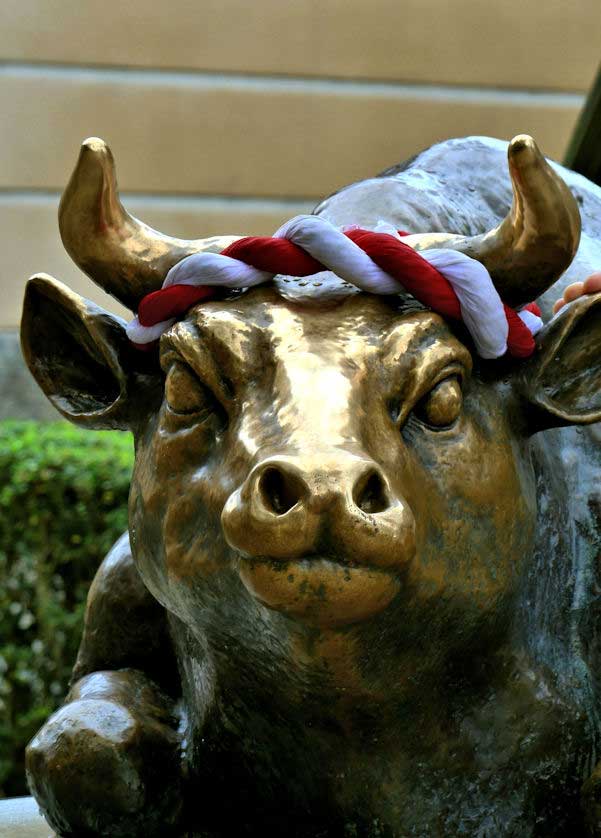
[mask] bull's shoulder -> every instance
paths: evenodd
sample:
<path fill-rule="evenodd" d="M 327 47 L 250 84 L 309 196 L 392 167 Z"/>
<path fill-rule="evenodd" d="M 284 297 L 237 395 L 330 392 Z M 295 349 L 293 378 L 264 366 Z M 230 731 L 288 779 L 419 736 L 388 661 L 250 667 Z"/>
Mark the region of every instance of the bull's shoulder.
<path fill-rule="evenodd" d="M 177 691 L 178 676 L 173 649 L 169 635 L 165 610 L 150 593 L 143 582 L 133 560 L 128 535 L 126 532 L 115 544 L 99 567 L 88 594 L 83 636 L 72 677 L 73 682 L 93 671 L 132 668 L 141 670 L 170 693 Z"/>

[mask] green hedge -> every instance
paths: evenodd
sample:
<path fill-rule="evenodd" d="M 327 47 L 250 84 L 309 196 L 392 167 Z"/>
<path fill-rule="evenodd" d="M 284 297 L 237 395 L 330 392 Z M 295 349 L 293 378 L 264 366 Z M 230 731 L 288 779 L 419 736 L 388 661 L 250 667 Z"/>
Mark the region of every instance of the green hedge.
<path fill-rule="evenodd" d="M 80 639 L 85 598 L 97 566 L 114 541 L 127 528 L 127 498 L 133 458 L 133 442 L 127 433 L 81 431 L 63 423 L 46 425 L 30 422 L 0 422 L 0 797 L 26 794 L 22 756 L 25 745 L 64 697 Z"/>

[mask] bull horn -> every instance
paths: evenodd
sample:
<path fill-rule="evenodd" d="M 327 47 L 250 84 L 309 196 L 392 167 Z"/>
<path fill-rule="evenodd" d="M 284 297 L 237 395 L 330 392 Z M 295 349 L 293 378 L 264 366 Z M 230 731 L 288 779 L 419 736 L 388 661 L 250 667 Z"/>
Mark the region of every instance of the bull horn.
<path fill-rule="evenodd" d="M 90 138 L 83 143 L 77 164 L 60 202 L 59 213 L 59 227 L 64 246 L 75 263 L 97 284 L 134 312 L 145 294 L 160 288 L 168 270 L 186 256 L 202 251 L 219 252 L 238 237 L 226 236 L 189 241 L 169 237 L 154 230 L 128 213 L 121 204 L 118 193 L 113 155 L 102 139 Z"/>
<path fill-rule="evenodd" d="M 579 244 L 581 226 L 578 205 L 568 187 L 543 156 L 534 140 L 526 135 L 518 135 L 509 143 L 508 154 L 509 170 L 513 186 L 513 202 L 509 213 L 499 226 L 484 234 L 472 237 L 449 236 L 445 234 L 435 234 L 418 243 L 417 247 L 447 247 L 461 251 L 479 261 L 486 266 L 502 298 L 510 305 L 517 306 L 536 299 L 556 281 L 572 262 Z"/>

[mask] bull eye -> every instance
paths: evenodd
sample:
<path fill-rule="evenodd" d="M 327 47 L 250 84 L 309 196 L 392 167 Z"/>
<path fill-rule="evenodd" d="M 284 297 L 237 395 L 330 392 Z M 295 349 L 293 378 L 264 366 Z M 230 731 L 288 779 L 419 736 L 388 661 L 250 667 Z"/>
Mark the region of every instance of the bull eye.
<path fill-rule="evenodd" d="M 456 422 L 460 415 L 463 401 L 461 385 L 457 377 L 453 376 L 443 380 L 430 390 L 428 394 L 414 407 L 413 414 L 421 422 L 429 427 L 436 429 L 443 429 L 448 428 Z"/>
<path fill-rule="evenodd" d="M 184 365 L 175 362 L 167 372 L 165 387 L 165 398 L 169 412 L 177 417 L 196 423 L 202 422 L 210 417 L 216 417 L 220 424 L 224 424 L 224 410 L 216 398 L 208 388 L 200 382 L 196 375 Z"/>

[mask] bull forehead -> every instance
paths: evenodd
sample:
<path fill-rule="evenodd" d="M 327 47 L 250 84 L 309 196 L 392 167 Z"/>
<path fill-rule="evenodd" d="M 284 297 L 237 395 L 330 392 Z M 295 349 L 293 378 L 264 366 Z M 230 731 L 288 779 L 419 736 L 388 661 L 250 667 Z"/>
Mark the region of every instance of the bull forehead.
<path fill-rule="evenodd" d="M 438 366 L 460 354 L 469 364 L 469 355 L 461 344 L 453 337 L 442 319 L 432 312 L 402 309 L 386 300 L 368 294 L 355 295 L 336 303 L 310 302 L 300 305 L 282 298 L 275 289 L 258 289 L 238 298 L 205 304 L 193 310 L 185 322 L 177 325 L 172 331 L 169 343 L 177 348 L 188 362 L 203 374 L 208 368 L 226 377 L 235 390 L 250 382 L 245 398 L 249 410 L 244 411 L 239 437 L 251 454 L 264 443 L 265 435 L 271 431 L 294 447 L 302 447 L 309 443 L 336 447 L 349 442 L 354 436 L 357 417 L 365 414 L 367 406 L 364 402 L 369 383 L 382 382 L 390 372 L 390 386 L 410 394 L 432 366 Z M 257 423 L 257 410 L 266 419 L 267 408 L 270 420 Z M 272 371 L 267 386 L 266 371 Z M 260 380 L 265 384 L 251 386 Z"/>
<path fill-rule="evenodd" d="M 270 346 L 275 370 L 271 394 L 275 422 L 279 431 L 293 447 L 299 448 L 308 442 L 338 446 L 347 442 L 352 433 L 351 418 L 355 413 L 353 402 L 357 392 L 357 383 L 364 376 L 368 360 L 378 349 L 370 331 L 356 330 L 348 318 L 332 321 L 331 315 L 307 321 L 300 313 L 284 307 L 274 308 L 270 334 Z"/>

